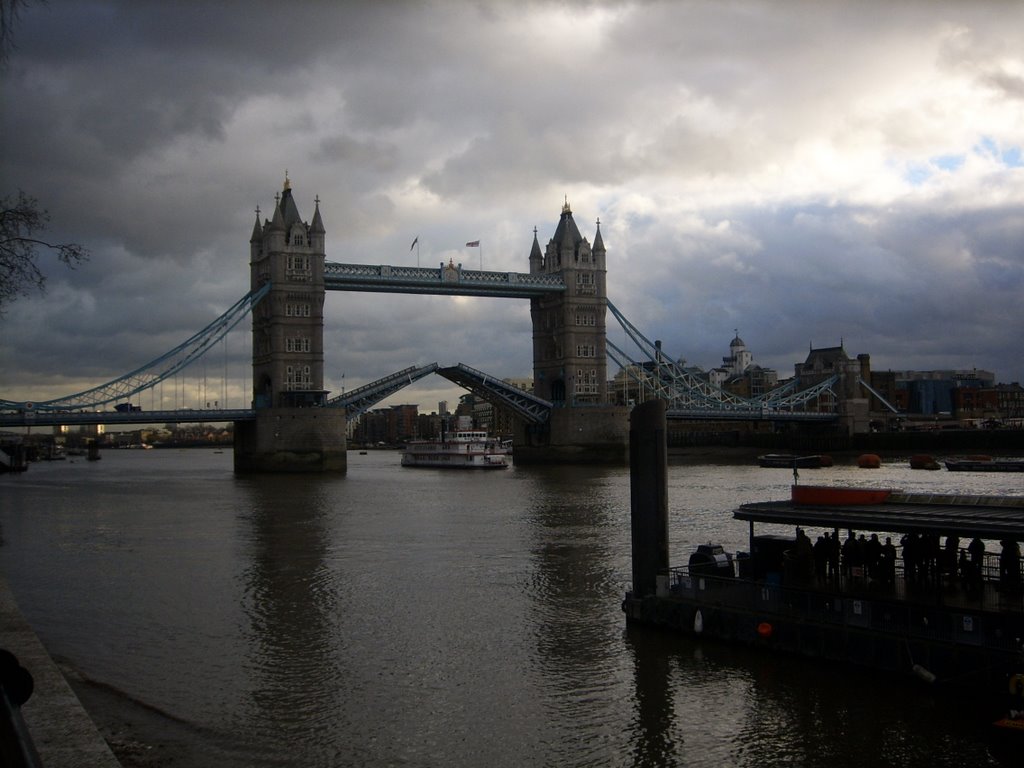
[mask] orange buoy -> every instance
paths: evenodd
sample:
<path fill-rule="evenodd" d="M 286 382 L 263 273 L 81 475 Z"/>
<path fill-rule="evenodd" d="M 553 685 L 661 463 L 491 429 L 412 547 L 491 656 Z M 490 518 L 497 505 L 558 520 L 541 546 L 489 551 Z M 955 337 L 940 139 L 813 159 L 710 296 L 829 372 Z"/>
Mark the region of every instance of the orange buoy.
<path fill-rule="evenodd" d="M 859 468 L 879 468 L 881 465 L 881 458 L 876 454 L 862 454 L 857 460 L 857 464 Z"/>
<path fill-rule="evenodd" d="M 822 468 L 832 467 L 834 463 L 831 456 L 823 453 L 820 457 L 820 463 Z"/>
<path fill-rule="evenodd" d="M 757 627 L 757 633 L 760 639 L 768 639 L 772 636 L 773 629 L 772 625 L 768 622 L 760 622 Z"/>
<path fill-rule="evenodd" d="M 910 457 L 909 464 L 911 469 L 915 469 L 936 470 L 940 469 L 940 465 L 936 461 L 931 455 L 923 454 L 917 454 Z"/>

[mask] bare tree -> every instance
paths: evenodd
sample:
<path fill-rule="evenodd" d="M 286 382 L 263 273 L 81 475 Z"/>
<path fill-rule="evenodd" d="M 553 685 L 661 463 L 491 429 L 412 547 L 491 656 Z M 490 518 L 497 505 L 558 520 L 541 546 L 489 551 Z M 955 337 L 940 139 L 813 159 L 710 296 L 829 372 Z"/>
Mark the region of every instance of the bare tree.
<path fill-rule="evenodd" d="M 46 278 L 37 263 L 39 249 L 43 248 L 55 251 L 58 259 L 72 268 L 79 263 L 88 260 L 90 254 L 83 246 L 72 243 L 53 244 L 34 236 L 43 231 L 49 221 L 48 211 L 39 208 L 38 201 L 19 190 L 16 196 L 4 198 L 0 204 L 0 317 L 5 312 L 7 305 L 20 296 L 27 296 L 34 289 L 41 291 L 45 289 Z"/>
<path fill-rule="evenodd" d="M 25 0 L 0 0 L 0 65 L 4 64 L 9 51 L 13 46 L 13 29 L 19 13 L 25 3 Z"/>

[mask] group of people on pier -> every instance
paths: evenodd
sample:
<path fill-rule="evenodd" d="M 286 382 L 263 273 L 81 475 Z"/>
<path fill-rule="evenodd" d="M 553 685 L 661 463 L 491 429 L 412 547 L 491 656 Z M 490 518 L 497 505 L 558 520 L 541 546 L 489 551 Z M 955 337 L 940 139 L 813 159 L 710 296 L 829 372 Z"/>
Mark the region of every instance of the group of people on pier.
<path fill-rule="evenodd" d="M 986 580 L 991 580 L 991 568 L 986 566 L 986 545 L 980 538 L 974 537 L 964 549 L 958 536 L 949 535 L 944 538 L 933 533 L 908 533 L 902 536 L 897 547 L 889 535 L 882 541 L 877 533 L 858 534 L 850 529 L 842 542 L 837 531 L 825 531 L 812 542 L 804 530 L 797 527 L 795 546 L 790 555 L 790 565 L 798 579 L 804 581 L 813 579 L 822 584 L 836 581 L 841 578 L 848 583 L 860 581 L 891 587 L 895 584 L 898 560 L 902 560 L 902 575 L 907 586 L 938 586 L 958 582 L 968 595 L 980 594 Z M 998 582 L 1002 591 L 1013 594 L 1020 593 L 1022 583 L 1020 546 L 1017 541 L 1007 539 L 1000 542 Z"/>

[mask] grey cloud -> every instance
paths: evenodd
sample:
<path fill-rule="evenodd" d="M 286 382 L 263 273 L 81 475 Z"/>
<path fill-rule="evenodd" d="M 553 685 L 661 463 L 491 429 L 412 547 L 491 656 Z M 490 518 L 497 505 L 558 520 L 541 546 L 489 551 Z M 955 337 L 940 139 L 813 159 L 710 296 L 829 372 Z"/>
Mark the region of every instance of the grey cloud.
<path fill-rule="evenodd" d="M 302 216 L 309 220 L 318 194 L 332 261 L 415 264 L 409 243 L 419 235 L 424 266 L 450 258 L 476 266 L 462 243 L 482 237 L 489 267 L 524 271 L 534 224 L 543 245 L 553 233 L 564 193 L 588 239 L 599 216 L 609 256 L 609 296 L 644 332 L 693 364 L 714 366 L 737 328 L 760 362 L 788 374 L 809 344 L 846 346 L 890 367 L 989 367 L 1004 379 L 1024 379 L 1019 302 L 1022 271 L 1019 171 L 994 169 L 984 180 L 950 175 L 950 189 L 868 190 L 871 179 L 830 179 L 824 170 L 808 189 L 786 190 L 797 150 L 819 144 L 837 155 L 875 144 L 897 164 L 964 148 L 946 122 L 961 106 L 938 97 L 858 111 L 895 77 L 965 79 L 1004 111 L 1020 105 L 1019 61 L 1024 10 L 1009 3 L 686 3 L 175 3 L 94 1 L 33 5 L 19 28 L 18 49 L 2 74 L 3 188 L 23 187 L 51 210 L 53 239 L 82 241 L 95 257 L 72 274 L 53 269 L 49 295 L 19 302 L 0 338 L 7 386 L 79 387 L 81 380 L 120 374 L 182 341 L 248 289 L 248 243 L 258 203 L 265 217 L 288 168 Z M 414 363 L 462 361 L 500 375 L 521 375 L 530 367 L 529 318 L 522 304 L 348 293 L 328 296 L 327 358 L 332 386 L 375 378 Z M 996 142 L 1007 151 L 1024 143 L 1007 110 Z M 448 383 L 429 381 L 408 392 L 434 398 Z M 248 354 L 244 339 L 227 352 L 232 364 Z M 986 114 L 955 130 L 989 130 Z"/>

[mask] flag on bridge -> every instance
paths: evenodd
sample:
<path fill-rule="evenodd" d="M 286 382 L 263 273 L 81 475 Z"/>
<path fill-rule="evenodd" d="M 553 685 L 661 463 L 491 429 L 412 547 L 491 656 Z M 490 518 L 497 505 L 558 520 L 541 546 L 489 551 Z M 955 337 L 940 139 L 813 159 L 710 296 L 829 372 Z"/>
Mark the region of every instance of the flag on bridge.
<path fill-rule="evenodd" d="M 479 247 L 480 245 L 480 241 L 478 240 L 474 240 L 476 241 L 471 241 L 466 243 L 466 247 Z"/>
<path fill-rule="evenodd" d="M 418 236 L 417 236 L 412 243 L 410 247 L 410 251 L 417 245 L 418 241 Z"/>

